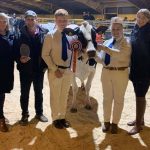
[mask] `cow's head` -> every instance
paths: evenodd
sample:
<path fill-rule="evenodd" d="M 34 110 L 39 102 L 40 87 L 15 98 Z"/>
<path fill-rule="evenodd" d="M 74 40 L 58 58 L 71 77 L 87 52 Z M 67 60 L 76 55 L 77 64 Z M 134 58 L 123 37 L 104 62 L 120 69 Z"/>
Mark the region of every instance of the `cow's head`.
<path fill-rule="evenodd" d="M 83 49 L 86 50 L 87 53 L 89 57 L 95 57 L 97 44 L 96 41 L 96 32 L 94 28 L 86 21 L 85 20 L 79 28 L 80 28 L 78 35 L 79 37 L 79 39 L 81 42 L 83 46 Z"/>
<path fill-rule="evenodd" d="M 79 41 L 81 42 L 82 46 L 82 52 L 85 52 L 83 53 L 87 52 L 88 56 L 91 57 L 95 57 L 96 51 L 96 45 L 97 47 L 96 38 L 96 32 L 92 26 L 86 21 L 87 22 L 83 22 L 81 26 L 75 25 L 74 24 L 68 25 L 68 26 L 65 30 L 65 32 L 69 35 L 71 32 L 72 36 L 76 36 L 75 35 L 77 36 Z"/>

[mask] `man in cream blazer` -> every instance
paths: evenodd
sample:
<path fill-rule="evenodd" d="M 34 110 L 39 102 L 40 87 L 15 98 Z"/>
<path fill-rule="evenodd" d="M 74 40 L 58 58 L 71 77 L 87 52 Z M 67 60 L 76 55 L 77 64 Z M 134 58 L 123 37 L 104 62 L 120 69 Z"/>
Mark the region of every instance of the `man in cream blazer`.
<path fill-rule="evenodd" d="M 53 123 L 54 126 L 59 129 L 66 128 L 70 126 L 70 123 L 65 119 L 66 115 L 67 105 L 68 94 L 71 83 L 72 75 L 70 68 L 72 52 L 69 47 L 69 43 L 67 40 L 65 33 L 63 33 L 64 28 L 67 26 L 68 22 L 68 13 L 66 10 L 62 9 L 58 9 L 55 13 L 55 18 L 56 28 L 50 33 L 45 37 L 45 39 L 42 52 L 42 56 L 44 60 L 48 66 L 48 76 L 50 88 L 50 100 L 51 112 Z M 63 45 L 66 44 L 65 46 Z"/>

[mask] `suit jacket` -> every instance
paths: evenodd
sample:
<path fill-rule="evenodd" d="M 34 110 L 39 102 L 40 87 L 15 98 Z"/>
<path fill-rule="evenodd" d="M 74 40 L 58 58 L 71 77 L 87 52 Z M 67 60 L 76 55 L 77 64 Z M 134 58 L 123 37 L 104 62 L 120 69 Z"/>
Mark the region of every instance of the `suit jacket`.
<path fill-rule="evenodd" d="M 115 43 L 112 48 L 108 48 L 107 51 L 100 51 L 98 60 L 97 61 L 102 63 L 105 67 L 104 61 L 106 52 L 111 55 L 110 62 L 110 64 L 106 66 L 111 67 L 128 67 L 130 64 L 131 47 L 130 41 L 123 37 L 122 38 L 115 42 Z M 106 40 L 104 43 L 105 46 L 110 47 L 108 46 L 112 43 L 113 39 L 108 39 L 110 40 Z"/>
<path fill-rule="evenodd" d="M 39 32 L 34 36 L 31 36 L 28 31 L 26 26 L 24 26 L 20 32 L 15 40 L 14 45 L 15 52 L 15 56 L 17 63 L 17 69 L 20 71 L 26 72 L 27 73 L 40 72 L 44 70 L 47 67 L 44 61 L 41 56 L 42 47 L 44 40 L 44 38 L 47 32 L 48 31 L 40 27 L 37 28 L 39 28 Z M 31 58 L 28 62 L 24 64 L 20 62 L 20 58 L 21 56 L 20 52 L 20 48 L 22 44 L 26 44 L 29 47 L 30 53 L 29 57 Z"/>
<path fill-rule="evenodd" d="M 67 51 L 68 55 L 68 59 L 65 61 L 63 61 L 62 57 L 61 59 L 62 53 L 62 35 L 60 31 L 56 29 L 57 30 L 53 30 L 50 34 L 49 32 L 45 38 L 42 51 L 42 57 L 48 66 L 49 70 L 52 71 L 56 71 L 58 67 L 56 66 L 62 66 L 69 67 L 71 62 L 72 52 L 72 51 L 68 49 Z"/>
<path fill-rule="evenodd" d="M 130 78 L 133 81 L 143 80 L 147 79 L 150 80 L 150 23 L 147 23 L 146 25 L 140 28 L 139 29 L 138 25 L 135 26 L 131 34 L 131 40 L 132 48 L 131 61 Z"/>

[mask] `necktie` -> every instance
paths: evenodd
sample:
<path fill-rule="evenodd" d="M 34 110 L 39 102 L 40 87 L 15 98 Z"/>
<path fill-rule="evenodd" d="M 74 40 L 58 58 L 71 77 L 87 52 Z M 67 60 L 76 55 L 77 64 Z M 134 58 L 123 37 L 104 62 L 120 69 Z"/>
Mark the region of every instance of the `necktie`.
<path fill-rule="evenodd" d="M 62 32 L 62 59 L 65 61 L 68 59 L 67 50 L 69 47 L 69 43 L 66 36 L 64 32 Z M 67 46 L 68 46 L 68 47 L 67 48 Z"/>
<path fill-rule="evenodd" d="M 110 55 L 106 53 L 105 57 L 104 62 L 106 66 L 109 64 L 110 64 Z M 109 43 L 111 44 L 107 47 L 112 48 L 116 41 L 115 38 L 112 43 Z"/>

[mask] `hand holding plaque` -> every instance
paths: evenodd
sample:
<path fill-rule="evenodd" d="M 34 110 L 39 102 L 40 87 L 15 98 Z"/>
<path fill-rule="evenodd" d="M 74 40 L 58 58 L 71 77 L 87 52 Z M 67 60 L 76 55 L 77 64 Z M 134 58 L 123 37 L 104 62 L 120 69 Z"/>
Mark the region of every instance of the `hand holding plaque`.
<path fill-rule="evenodd" d="M 26 44 L 21 44 L 20 49 L 20 55 L 21 55 L 20 59 L 21 63 L 26 63 L 32 58 L 28 57 L 30 56 L 30 49 L 28 45 Z"/>

